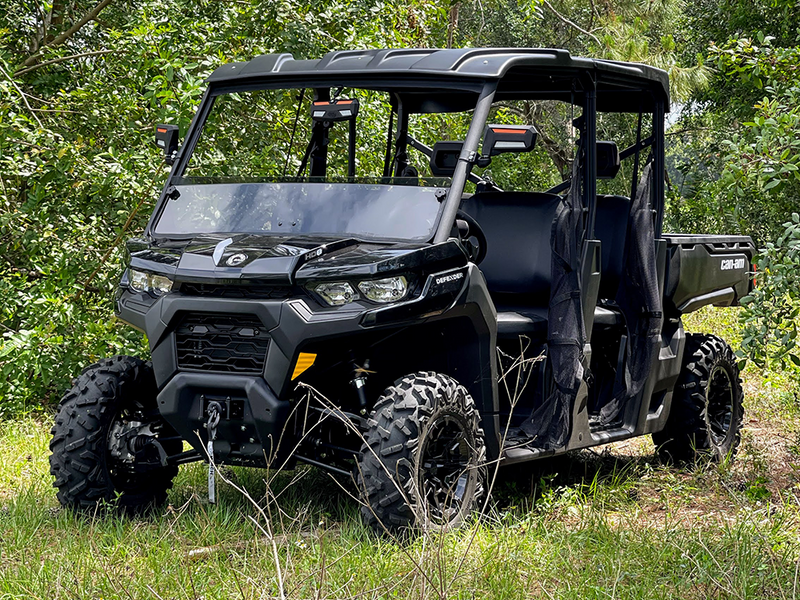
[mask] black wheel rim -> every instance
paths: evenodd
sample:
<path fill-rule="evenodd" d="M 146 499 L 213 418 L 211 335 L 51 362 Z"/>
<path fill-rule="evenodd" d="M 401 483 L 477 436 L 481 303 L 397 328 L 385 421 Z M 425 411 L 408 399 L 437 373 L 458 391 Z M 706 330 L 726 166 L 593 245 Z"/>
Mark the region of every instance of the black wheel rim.
<path fill-rule="evenodd" d="M 462 419 L 455 415 L 445 414 L 437 417 L 430 425 L 421 450 L 420 461 L 420 481 L 425 510 L 429 519 L 438 524 L 452 523 L 461 514 L 463 505 L 467 497 L 471 474 L 472 451 L 466 434 L 467 428 Z"/>
<path fill-rule="evenodd" d="M 720 447 L 724 444 L 732 425 L 734 406 L 734 387 L 729 373 L 723 366 L 716 366 L 710 373 L 707 391 L 707 422 L 711 439 L 715 446 Z"/>

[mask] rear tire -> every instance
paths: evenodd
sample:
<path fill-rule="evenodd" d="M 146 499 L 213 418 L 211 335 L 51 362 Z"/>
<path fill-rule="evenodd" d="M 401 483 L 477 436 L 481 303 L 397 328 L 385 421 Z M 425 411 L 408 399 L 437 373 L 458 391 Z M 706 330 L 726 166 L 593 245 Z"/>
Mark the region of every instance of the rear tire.
<path fill-rule="evenodd" d="M 369 420 L 369 428 L 357 467 L 359 488 L 363 497 L 362 516 L 368 525 L 378 532 L 392 533 L 413 527 L 436 530 L 457 528 L 478 505 L 484 494 L 486 448 L 478 411 L 472 398 L 464 387 L 450 377 L 432 372 L 422 372 L 403 377 L 390 386 L 378 400 Z"/>
<path fill-rule="evenodd" d="M 62 399 L 52 430 L 50 465 L 59 501 L 65 507 L 90 511 L 108 502 L 125 511 L 136 512 L 163 503 L 178 471 L 178 466 L 160 466 L 156 457 L 156 466 L 136 469 L 131 458 L 127 460 L 129 443 L 136 446 L 136 442 L 127 438 L 171 438 L 161 444 L 168 456 L 181 452 L 182 443 L 174 432 L 159 416 L 156 403 L 156 384 L 151 365 L 137 358 L 120 356 L 103 360 L 85 369 Z M 150 446 L 143 453 L 152 459 L 155 449 Z"/>
<path fill-rule="evenodd" d="M 734 456 L 740 441 L 740 432 L 743 420 L 743 393 L 736 359 L 731 347 L 718 336 L 690 333 L 687 337 L 683 369 L 675 389 L 666 428 L 652 436 L 660 457 L 667 462 L 693 462 L 706 456 L 718 462 Z"/>

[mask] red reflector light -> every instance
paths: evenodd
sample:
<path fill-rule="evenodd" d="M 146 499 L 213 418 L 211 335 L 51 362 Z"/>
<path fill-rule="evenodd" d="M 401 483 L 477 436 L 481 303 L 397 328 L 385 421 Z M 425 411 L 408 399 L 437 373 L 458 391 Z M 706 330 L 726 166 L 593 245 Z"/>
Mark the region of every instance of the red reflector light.
<path fill-rule="evenodd" d="M 355 102 L 351 99 L 346 100 L 339 100 L 331 102 L 325 101 L 317 101 L 313 102 L 313 106 L 346 106 L 351 105 Z"/>
<path fill-rule="evenodd" d="M 527 133 L 525 129 L 517 129 L 497 128 L 493 128 L 492 131 L 496 133 L 509 134 L 523 134 Z"/>

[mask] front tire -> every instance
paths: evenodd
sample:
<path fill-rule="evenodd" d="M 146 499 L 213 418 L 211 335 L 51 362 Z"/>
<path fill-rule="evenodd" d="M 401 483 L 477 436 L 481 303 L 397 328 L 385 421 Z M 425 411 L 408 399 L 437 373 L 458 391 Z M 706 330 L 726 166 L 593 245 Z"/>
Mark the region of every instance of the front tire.
<path fill-rule="evenodd" d="M 90 511 L 108 502 L 125 511 L 137 512 L 163 503 L 179 467 L 173 465 L 163 466 L 163 457 L 181 452 L 182 443 L 175 432 L 160 417 L 156 403 L 156 384 L 151 365 L 137 358 L 120 356 L 103 360 L 85 369 L 61 400 L 52 430 L 50 465 L 59 501 L 65 507 Z M 154 446 L 153 439 L 159 442 L 163 452 Z"/>
<path fill-rule="evenodd" d="M 479 414 L 472 398 L 464 387 L 448 376 L 431 372 L 422 372 L 403 377 L 390 386 L 379 399 L 369 420 L 369 428 L 357 467 L 359 484 L 363 497 L 362 517 L 375 531 L 392 533 L 413 527 L 431 530 L 451 529 L 460 526 L 471 512 L 477 508 L 484 494 L 486 448 Z"/>
<path fill-rule="evenodd" d="M 676 386 L 666 427 L 652 436 L 660 457 L 666 462 L 694 462 L 704 457 L 708 457 L 717 462 L 733 457 L 740 442 L 740 432 L 743 420 L 743 392 L 736 358 L 730 346 L 722 339 L 714 335 L 692 334 L 687 336 L 683 369 Z"/>

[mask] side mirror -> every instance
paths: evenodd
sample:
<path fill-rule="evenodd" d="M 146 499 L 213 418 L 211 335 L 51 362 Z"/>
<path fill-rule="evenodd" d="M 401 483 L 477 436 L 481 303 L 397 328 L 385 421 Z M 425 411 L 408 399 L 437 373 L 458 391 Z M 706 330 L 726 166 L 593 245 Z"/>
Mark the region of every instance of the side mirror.
<path fill-rule="evenodd" d="M 358 113 L 359 107 L 359 103 L 357 99 L 340 99 L 332 101 L 316 101 L 311 104 L 311 115 L 313 121 L 320 122 L 335 122 L 355 119 Z"/>
<path fill-rule="evenodd" d="M 488 125 L 484 137 L 484 141 L 482 151 L 484 159 L 489 159 L 493 156 L 509 152 L 529 152 L 533 150 L 538 136 L 538 132 L 533 126 L 507 125 Z"/>
<path fill-rule="evenodd" d="M 179 142 L 179 129 L 177 125 L 158 124 L 156 128 L 155 142 L 156 146 L 164 150 L 164 154 L 165 162 L 171 166 L 174 162 L 177 154 Z"/>

